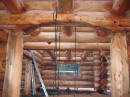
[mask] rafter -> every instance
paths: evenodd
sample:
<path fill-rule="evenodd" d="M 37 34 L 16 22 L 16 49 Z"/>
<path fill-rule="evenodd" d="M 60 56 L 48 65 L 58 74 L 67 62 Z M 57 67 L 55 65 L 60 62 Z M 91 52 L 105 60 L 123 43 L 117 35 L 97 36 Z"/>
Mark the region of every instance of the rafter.
<path fill-rule="evenodd" d="M 9 10 L 13 13 L 17 14 L 22 12 L 25 11 L 24 4 L 22 0 L 2 0 L 2 1 Z"/>
<path fill-rule="evenodd" d="M 127 11 L 129 8 L 130 10 L 130 1 L 128 0 L 113 0 L 113 2 L 112 13 L 116 14 L 117 15 L 121 15 Z"/>
<path fill-rule="evenodd" d="M 59 7 L 58 12 L 61 13 L 65 13 L 63 14 L 68 13 L 68 14 L 72 13 L 73 7 L 74 7 L 73 4 L 73 0 L 58 0 L 58 9 Z M 63 29 L 63 33 L 68 36 L 71 36 L 73 31 L 73 27 L 69 26 L 64 26 Z"/>

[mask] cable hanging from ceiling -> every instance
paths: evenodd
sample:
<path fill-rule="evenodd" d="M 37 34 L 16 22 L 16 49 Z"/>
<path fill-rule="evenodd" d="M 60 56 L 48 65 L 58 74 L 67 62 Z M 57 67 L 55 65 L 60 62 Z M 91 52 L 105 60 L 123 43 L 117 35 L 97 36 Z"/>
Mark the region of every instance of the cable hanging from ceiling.
<path fill-rule="evenodd" d="M 60 39 L 61 25 L 60 28 L 59 32 L 60 30 L 59 35 L 59 40 L 56 38 L 58 38 L 57 34 L 58 28 L 57 24 L 58 10 L 58 6 L 56 6 L 56 7 L 53 14 L 53 18 L 55 30 L 55 46 L 54 50 L 55 56 L 56 57 L 55 60 L 55 66 L 54 71 L 55 71 L 53 83 L 53 89 L 56 89 L 57 85 L 56 84 L 56 80 L 58 80 L 58 95 L 59 93 L 59 84 L 60 86 L 59 79 L 59 68 L 57 72 L 57 50 L 58 48 L 59 50 L 59 55 L 58 64 L 62 63 L 59 61 L 61 61 L 60 59 Z M 76 42 L 77 38 L 76 40 L 76 26 L 75 28 L 75 75 L 74 73 L 75 78 L 74 89 L 75 91 L 79 89 L 75 87 L 77 87 L 76 82 L 76 80 L 78 72 L 76 68 L 77 61 L 76 63 L 77 60 L 76 59 L 76 51 L 77 53 L 76 49 L 77 51 L 76 44 L 77 40 Z M 76 94 L 75 96 L 76 93 L 74 93 L 74 97 L 76 97 Z M 59 45 L 58 45 L 57 44 L 58 41 L 59 43 Z M 53 93 L 53 97 L 55 96 Z M 57 47 L 57 46 L 59 46 L 59 48 Z"/>
<path fill-rule="evenodd" d="M 54 71 L 55 71 L 53 83 L 53 90 L 56 89 L 56 78 L 57 72 L 56 74 L 57 68 L 57 28 L 58 30 L 57 21 L 58 11 L 58 7 L 56 5 L 56 7 L 53 14 L 53 18 L 55 30 L 55 45 L 54 49 L 55 59 L 54 58 L 55 62 Z M 55 96 L 53 93 L 53 97 Z"/>

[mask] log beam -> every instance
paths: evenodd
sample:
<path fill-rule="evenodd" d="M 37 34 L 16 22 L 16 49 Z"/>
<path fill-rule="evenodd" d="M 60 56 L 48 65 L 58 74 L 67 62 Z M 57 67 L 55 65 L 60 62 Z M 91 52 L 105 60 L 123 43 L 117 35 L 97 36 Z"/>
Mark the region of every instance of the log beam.
<path fill-rule="evenodd" d="M 109 13 L 103 12 L 87 12 L 83 13 L 81 12 L 77 12 L 79 13 L 67 14 L 58 14 L 57 23 L 61 25 L 63 24 L 64 25 L 69 25 L 69 24 L 77 26 L 92 26 L 90 27 L 95 26 L 93 27 L 98 26 L 102 27 L 107 26 L 119 27 L 119 25 L 122 27 L 129 27 L 130 25 L 130 17 L 129 15 L 127 16 L 118 17 L 114 16 Z M 14 15 L 8 14 L 0 14 L 0 24 L 13 24 L 11 25 L 20 24 L 42 24 L 38 26 L 44 26 L 50 23 L 51 25 L 54 24 L 53 16 L 52 13 L 45 13 L 40 12 L 39 14 L 34 13 L 28 14 L 30 13 L 20 14 L 12 14 Z"/>
<path fill-rule="evenodd" d="M 73 0 L 58 0 L 58 6 L 59 10 L 58 8 L 60 14 L 61 13 L 67 13 L 65 14 L 69 13 L 68 14 L 72 13 L 73 7 Z M 63 29 L 63 33 L 67 36 L 71 36 L 73 31 L 73 27 L 69 26 L 64 26 Z"/>
<path fill-rule="evenodd" d="M 25 69 L 25 76 L 24 89 L 24 94 L 27 95 L 31 94 L 31 75 L 32 77 L 31 71 L 31 67 L 32 61 L 27 59 L 25 59 L 25 66 L 26 64 Z"/>
<path fill-rule="evenodd" d="M 95 11 L 99 12 L 110 11 L 112 7 L 112 0 L 97 0 L 99 1 L 95 0 L 97 1 L 90 0 L 84 1 L 86 0 L 82 0 L 78 1 L 74 1 L 74 6 L 73 11 L 92 11 L 97 12 Z M 50 11 L 54 11 L 54 9 L 56 6 L 56 1 L 52 0 L 49 1 L 49 2 L 46 0 L 34 0 L 36 1 L 32 0 L 34 1 L 30 0 L 24 0 L 24 3 L 26 10 L 43 10 Z M 5 6 L 4 5 L 1 1 L 0 4 L 0 10 L 7 10 L 7 7 Z"/>
<path fill-rule="evenodd" d="M 76 49 L 79 50 L 102 50 L 100 49 L 105 50 L 110 50 L 110 43 L 76 43 Z M 36 50 L 40 49 L 38 50 L 43 49 L 47 49 L 54 50 L 55 46 L 55 43 L 50 43 L 50 44 L 43 42 L 25 42 L 24 45 L 24 49 L 38 49 Z M 63 50 L 68 50 L 66 49 L 70 50 L 74 50 L 75 48 L 75 43 L 60 43 L 60 49 Z M 57 43 L 57 48 L 59 48 L 59 43 Z"/>
<path fill-rule="evenodd" d="M 5 5 L 11 12 L 15 14 L 22 13 L 24 10 L 25 12 L 24 5 L 24 4 L 22 0 L 2 0 L 2 1 Z"/>
<path fill-rule="evenodd" d="M 9 35 L 8 39 L 7 52 L 6 68 L 4 82 L 3 90 L 3 94 L 2 97 L 20 97 L 20 86 L 21 82 L 22 68 L 23 47 L 23 33 L 20 31 L 16 32 L 10 32 Z"/>
<path fill-rule="evenodd" d="M 126 33 L 124 32 L 125 33 L 118 32 L 120 33 L 116 33 L 113 35 L 111 47 L 111 63 L 112 79 L 112 97 L 123 97 L 124 94 L 128 94 L 129 90 L 129 77 L 128 62 L 127 47 L 126 37 Z"/>
<path fill-rule="evenodd" d="M 113 0 L 112 13 L 117 15 L 121 15 L 127 11 L 130 7 L 130 1 L 128 0 Z"/>

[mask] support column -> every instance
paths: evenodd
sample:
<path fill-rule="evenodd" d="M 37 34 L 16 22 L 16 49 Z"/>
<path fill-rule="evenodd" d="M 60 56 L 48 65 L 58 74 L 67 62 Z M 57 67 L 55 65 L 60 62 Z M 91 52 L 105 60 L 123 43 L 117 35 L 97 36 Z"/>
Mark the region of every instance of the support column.
<path fill-rule="evenodd" d="M 25 60 L 25 78 L 24 89 L 24 93 L 25 95 L 29 95 L 31 92 L 31 80 L 32 76 L 31 78 L 32 74 L 31 68 L 32 64 L 31 66 L 32 62 L 32 60 L 26 59 Z"/>
<path fill-rule="evenodd" d="M 13 32 L 13 31 L 9 33 L 8 42 L 7 46 L 6 67 L 4 81 L 3 92 L 2 97 L 20 97 L 20 89 L 21 81 L 22 65 L 23 49 L 23 33 L 21 31 Z"/>
<path fill-rule="evenodd" d="M 124 32 L 118 32 L 120 33 L 116 33 L 113 35 L 111 47 L 111 64 L 112 80 L 112 97 L 121 97 L 125 94 L 128 94 L 129 90 L 129 77 L 128 62 L 127 48 L 126 33 Z"/>

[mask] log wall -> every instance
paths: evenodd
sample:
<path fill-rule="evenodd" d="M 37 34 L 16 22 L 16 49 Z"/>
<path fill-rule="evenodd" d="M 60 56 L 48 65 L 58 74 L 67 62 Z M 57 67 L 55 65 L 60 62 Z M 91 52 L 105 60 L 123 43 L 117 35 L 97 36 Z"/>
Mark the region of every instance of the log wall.
<path fill-rule="evenodd" d="M 84 61 L 77 61 L 76 63 L 79 63 L 80 65 L 80 75 L 78 77 L 72 76 L 73 77 L 62 76 L 58 76 L 58 72 L 57 67 L 54 60 L 50 58 L 48 62 L 47 60 L 49 59 L 45 59 L 49 57 L 50 56 L 46 53 L 43 54 L 43 63 L 45 64 L 39 65 L 40 71 L 41 73 L 46 86 L 47 87 L 66 88 L 95 88 L 93 89 L 98 90 L 100 87 L 100 83 L 106 84 L 104 85 L 106 86 L 105 90 L 109 90 L 110 88 L 110 65 L 108 62 L 107 68 L 106 66 L 107 71 L 108 72 L 106 72 L 108 76 L 107 80 L 108 82 L 103 83 L 104 81 L 101 82 L 100 78 L 101 76 L 101 71 L 100 73 L 101 65 L 101 52 L 99 51 L 88 51 L 87 53 L 86 60 Z M 71 60 L 65 61 L 61 60 L 60 63 L 58 60 L 57 63 L 58 63 L 74 64 L 76 62 L 71 62 L 73 61 Z M 36 84 L 38 88 L 40 85 L 39 79 L 36 73 Z M 109 60 L 110 58 L 109 58 L 110 56 L 108 51 L 104 52 L 103 52 L 107 59 Z M 79 57 L 83 54 L 80 52 L 78 52 L 76 57 Z M 24 85 L 24 78 L 22 78 L 22 85 Z M 25 68 L 24 70 L 23 68 L 23 77 L 25 73 Z M 72 56 L 74 56 L 74 52 L 72 52 Z M 63 52 L 60 53 L 62 53 L 61 56 L 63 56 Z M 111 61 L 107 61 L 109 62 Z M 24 64 L 23 67 L 24 68 Z"/>
<path fill-rule="evenodd" d="M 98 51 L 92 51 L 94 52 L 89 52 L 89 54 L 87 54 L 87 58 L 86 59 L 91 57 L 91 60 L 85 61 L 87 62 L 83 62 L 81 61 L 76 63 L 82 63 L 81 66 L 80 72 L 80 76 L 76 78 L 74 77 L 59 77 L 58 79 L 58 75 L 56 72 L 56 81 L 55 81 L 54 81 L 55 77 L 55 66 L 53 61 L 53 65 L 51 59 L 49 62 L 46 60 L 43 61 L 45 62 L 42 62 L 46 64 L 40 65 L 39 63 L 39 67 L 43 78 L 46 86 L 48 87 L 52 87 L 55 86 L 55 84 L 53 83 L 57 82 L 56 83 L 56 87 L 60 86 L 59 87 L 73 88 L 72 87 L 89 88 L 95 88 L 97 90 L 99 89 L 101 81 L 100 80 L 100 76 L 101 72 L 100 71 L 101 64 L 100 57 L 101 55 L 105 55 L 106 58 L 108 63 L 107 68 L 108 71 L 107 72 L 108 76 L 106 86 L 107 86 L 107 90 L 110 90 L 111 84 L 111 80 L 110 63 L 110 56 L 109 52 L 105 52 L 105 54 Z M 23 62 L 22 79 L 22 87 L 24 87 L 25 73 L 25 63 Z M 4 74 L 3 72 L 0 78 L 0 90 L 1 92 L 3 85 L 2 87 L 3 82 Z M 39 78 L 36 78 L 37 84 L 36 82 L 37 87 L 41 86 L 40 85 L 40 83 L 38 79 Z M 44 52 L 43 57 L 47 57 L 49 56 L 46 52 L 45 54 Z M 128 50 L 129 64 L 130 64 L 130 55 Z M 78 57 L 81 56 L 82 53 L 78 53 L 77 55 Z M 69 62 L 61 61 L 61 63 L 67 63 Z M 37 57 L 41 58 L 40 55 L 37 54 Z M 130 70 L 130 65 L 129 66 L 129 72 Z M 73 51 L 72 54 L 73 55 L 74 55 Z M 36 73 L 36 77 L 37 77 L 37 75 Z M 76 83 L 76 87 L 75 85 Z M 62 54 L 61 55 L 62 57 Z"/>

